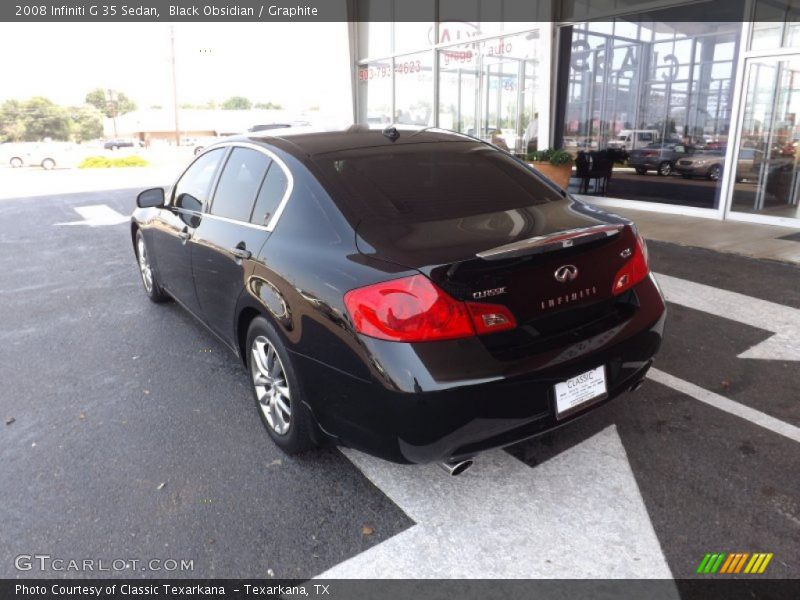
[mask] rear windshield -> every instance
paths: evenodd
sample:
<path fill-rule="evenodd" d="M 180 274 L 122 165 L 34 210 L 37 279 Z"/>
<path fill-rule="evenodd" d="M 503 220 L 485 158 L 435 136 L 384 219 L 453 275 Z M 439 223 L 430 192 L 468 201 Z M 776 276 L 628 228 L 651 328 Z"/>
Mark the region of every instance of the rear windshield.
<path fill-rule="evenodd" d="M 361 149 L 316 156 L 315 161 L 324 172 L 326 180 L 335 186 L 332 196 L 346 216 L 359 219 L 388 218 L 414 222 L 457 218 L 486 213 L 511 210 L 560 199 L 560 193 L 545 183 L 527 167 L 506 154 L 483 144 L 468 142 L 436 142 Z"/>

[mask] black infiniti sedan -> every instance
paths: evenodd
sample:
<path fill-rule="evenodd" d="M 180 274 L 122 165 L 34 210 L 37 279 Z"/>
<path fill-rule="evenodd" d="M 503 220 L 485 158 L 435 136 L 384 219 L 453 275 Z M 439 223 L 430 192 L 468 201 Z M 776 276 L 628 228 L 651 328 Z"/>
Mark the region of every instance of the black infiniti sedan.
<path fill-rule="evenodd" d="M 441 461 L 459 471 L 481 450 L 510 444 L 564 424 L 641 383 L 660 345 L 665 315 L 664 300 L 649 270 L 645 244 L 630 222 L 576 201 L 523 162 L 475 138 L 440 130 L 391 127 L 382 131 L 356 126 L 340 131 L 279 130 L 234 138 L 209 146 L 187 168 L 167 194 L 161 187 L 140 193 L 130 230 L 146 293 L 154 303 L 174 299 L 214 332 L 246 364 L 259 414 L 271 438 L 285 451 L 293 454 L 329 439 L 404 464 Z"/>

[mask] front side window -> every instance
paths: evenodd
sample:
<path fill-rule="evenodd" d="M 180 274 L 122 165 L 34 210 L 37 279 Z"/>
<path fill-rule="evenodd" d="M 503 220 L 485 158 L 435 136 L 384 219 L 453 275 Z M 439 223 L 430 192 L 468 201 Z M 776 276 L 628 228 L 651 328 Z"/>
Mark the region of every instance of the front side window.
<path fill-rule="evenodd" d="M 256 196 L 271 162 L 270 158 L 261 152 L 247 148 L 237 148 L 233 149 L 226 163 L 218 183 L 211 209 L 210 214 L 245 222 L 249 221 Z"/>
<path fill-rule="evenodd" d="M 176 207 L 199 212 L 208 199 L 211 185 L 220 162 L 224 154 L 224 149 L 220 148 L 208 152 L 199 157 L 185 172 L 174 188 L 173 202 Z"/>

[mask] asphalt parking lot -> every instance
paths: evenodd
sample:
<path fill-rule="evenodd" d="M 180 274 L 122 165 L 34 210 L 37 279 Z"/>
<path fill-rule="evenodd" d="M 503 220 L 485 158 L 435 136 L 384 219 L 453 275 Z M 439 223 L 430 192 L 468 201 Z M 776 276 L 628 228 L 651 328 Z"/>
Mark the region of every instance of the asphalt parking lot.
<path fill-rule="evenodd" d="M 503 450 L 483 454 L 463 476 L 449 479 L 437 466 L 398 467 L 349 451 L 328 447 L 297 458 L 286 457 L 269 441 L 257 416 L 244 372 L 234 356 L 188 314 L 173 304 L 154 306 L 143 295 L 126 224 L 112 215 L 131 213 L 135 191 L 118 190 L 0 200 L 0 480 L 1 506 L 0 577 L 93 576 L 91 572 L 18 571 L 17 556 L 43 554 L 62 559 L 193 560 L 193 568 L 168 574 L 177 577 L 493 577 L 692 577 L 706 553 L 774 553 L 764 577 L 800 578 L 800 405 L 797 391 L 800 387 L 800 272 L 797 267 L 651 242 L 652 269 L 662 275 L 669 306 L 666 340 L 652 376 L 640 390 L 618 399 L 565 428 Z M 131 577 L 165 575 L 139 566 L 119 573 Z M 76 207 L 107 206 L 92 223 Z"/>

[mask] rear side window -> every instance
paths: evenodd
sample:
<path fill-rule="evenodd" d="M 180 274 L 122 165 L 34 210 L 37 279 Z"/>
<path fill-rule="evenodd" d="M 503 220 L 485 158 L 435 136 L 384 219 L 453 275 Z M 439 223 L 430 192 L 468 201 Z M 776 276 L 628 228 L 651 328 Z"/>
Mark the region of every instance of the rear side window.
<path fill-rule="evenodd" d="M 479 214 L 516 209 L 560 199 L 561 195 L 545 183 L 528 168 L 506 154 L 483 144 L 459 142 L 443 142 L 399 145 L 395 147 L 366 148 L 337 154 L 319 155 L 315 161 L 338 188 L 332 195 L 339 208 L 350 217 L 399 219 L 410 222 L 460 218 Z"/>
<path fill-rule="evenodd" d="M 245 222 L 249 221 L 254 202 L 257 194 L 271 161 L 265 154 L 252 149 L 235 147 L 232 151 L 221 174 L 214 197 L 210 214 Z"/>
<path fill-rule="evenodd" d="M 285 193 L 288 185 L 288 180 L 284 171 L 278 164 L 272 161 L 269 168 L 265 179 L 259 191 L 251 219 L 251 223 L 258 225 L 267 225 L 267 224 L 277 208 Z"/>
<path fill-rule="evenodd" d="M 220 162 L 224 154 L 224 149 L 219 148 L 208 152 L 199 157 L 186 171 L 176 185 L 174 193 L 174 206 L 199 212 L 204 204 L 208 199 L 212 182 Z"/>

